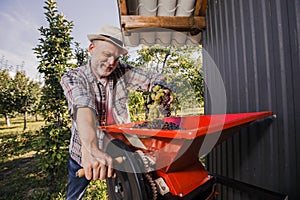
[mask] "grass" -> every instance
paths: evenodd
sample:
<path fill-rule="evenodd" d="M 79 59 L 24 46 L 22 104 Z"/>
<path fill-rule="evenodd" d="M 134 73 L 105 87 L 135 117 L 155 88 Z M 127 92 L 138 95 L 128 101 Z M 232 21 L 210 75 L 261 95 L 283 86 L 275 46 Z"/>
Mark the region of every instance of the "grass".
<path fill-rule="evenodd" d="M 23 127 L 23 120 L 20 118 L 11 119 L 11 127 L 6 127 L 4 119 L 0 119 L 0 148 L 1 152 L 0 165 L 0 200 L 9 199 L 14 200 L 25 199 L 51 199 L 56 200 L 65 199 L 67 179 L 67 172 L 57 180 L 57 189 L 54 191 L 49 188 L 48 178 L 43 171 L 39 168 L 39 160 L 36 156 L 35 140 L 39 137 L 38 130 L 44 125 L 44 121 L 37 121 L 33 118 L 29 118 L 27 124 L 27 128 L 24 132 Z M 92 181 L 87 190 L 84 199 L 88 200 L 95 199 L 107 199 L 106 189 L 106 185 L 104 181 Z"/>

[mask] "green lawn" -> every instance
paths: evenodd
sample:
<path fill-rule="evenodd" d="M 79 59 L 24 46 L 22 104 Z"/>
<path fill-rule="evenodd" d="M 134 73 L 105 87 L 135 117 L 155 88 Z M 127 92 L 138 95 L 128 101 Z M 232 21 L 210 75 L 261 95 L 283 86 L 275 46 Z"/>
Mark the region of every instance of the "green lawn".
<path fill-rule="evenodd" d="M 24 199 L 65 199 L 66 186 L 67 180 L 67 172 L 57 180 L 58 188 L 51 192 L 47 181 L 48 177 L 38 168 L 39 160 L 35 155 L 36 151 L 35 142 L 39 136 L 37 131 L 45 123 L 42 121 L 37 121 L 33 118 L 29 118 L 27 125 L 28 129 L 24 131 L 23 128 L 23 121 L 21 118 L 11 119 L 11 126 L 7 127 L 3 118 L 0 118 L 0 146 L 1 150 L 0 167 L 0 200 L 17 199 L 15 200 Z M 107 199 L 106 186 L 104 181 L 93 181 L 90 185 L 87 191 L 84 199 L 90 200 L 91 199 Z"/>

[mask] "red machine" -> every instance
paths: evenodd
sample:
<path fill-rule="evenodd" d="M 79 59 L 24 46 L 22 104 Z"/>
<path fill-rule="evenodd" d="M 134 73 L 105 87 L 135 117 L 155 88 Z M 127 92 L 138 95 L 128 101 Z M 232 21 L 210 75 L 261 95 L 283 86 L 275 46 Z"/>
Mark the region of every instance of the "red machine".
<path fill-rule="evenodd" d="M 148 129 L 132 128 L 137 124 L 144 123 L 142 122 L 105 126 L 100 128 L 116 139 L 107 145 L 107 151 L 112 157 L 121 158 L 121 162 L 116 162 L 115 169 L 116 167 L 117 177 L 113 179 L 107 179 L 107 186 L 110 199 L 124 199 L 129 200 L 136 199 L 138 200 L 147 199 L 213 199 L 215 192 L 215 178 L 209 175 L 205 168 L 199 160 L 201 149 L 207 138 L 212 147 L 220 143 L 238 131 L 243 127 L 256 120 L 272 116 L 273 112 L 254 112 L 250 113 L 226 114 L 162 118 L 163 122 L 173 122 L 185 130 L 174 130 Z"/>

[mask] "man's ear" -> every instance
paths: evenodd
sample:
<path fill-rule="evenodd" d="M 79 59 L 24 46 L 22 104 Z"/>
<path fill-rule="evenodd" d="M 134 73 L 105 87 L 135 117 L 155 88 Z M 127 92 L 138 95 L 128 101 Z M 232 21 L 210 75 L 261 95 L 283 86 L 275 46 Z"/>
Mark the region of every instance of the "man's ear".
<path fill-rule="evenodd" d="M 93 50 L 94 46 L 95 45 L 91 42 L 88 48 L 89 53 L 91 54 Z"/>

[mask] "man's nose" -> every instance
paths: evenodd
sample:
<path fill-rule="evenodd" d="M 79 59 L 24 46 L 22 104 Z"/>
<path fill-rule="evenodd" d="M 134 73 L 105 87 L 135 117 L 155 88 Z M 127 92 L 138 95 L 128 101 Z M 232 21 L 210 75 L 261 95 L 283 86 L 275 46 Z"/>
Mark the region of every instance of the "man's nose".
<path fill-rule="evenodd" d="M 119 57 L 112 56 L 111 55 L 108 59 L 109 64 L 113 64 L 118 61 Z"/>

